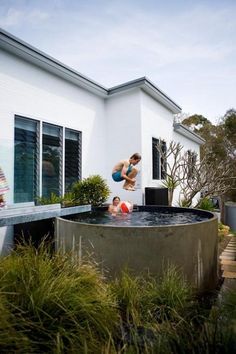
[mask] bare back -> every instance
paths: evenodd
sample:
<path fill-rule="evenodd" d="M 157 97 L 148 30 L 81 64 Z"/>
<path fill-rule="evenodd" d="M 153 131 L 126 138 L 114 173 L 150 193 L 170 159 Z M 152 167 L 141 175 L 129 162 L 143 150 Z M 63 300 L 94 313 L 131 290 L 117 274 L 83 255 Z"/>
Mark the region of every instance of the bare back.
<path fill-rule="evenodd" d="M 129 164 L 130 164 L 128 159 L 126 160 L 120 160 L 114 167 L 112 171 L 112 173 L 114 173 L 118 171 L 122 171 L 123 168 L 128 169 Z"/>

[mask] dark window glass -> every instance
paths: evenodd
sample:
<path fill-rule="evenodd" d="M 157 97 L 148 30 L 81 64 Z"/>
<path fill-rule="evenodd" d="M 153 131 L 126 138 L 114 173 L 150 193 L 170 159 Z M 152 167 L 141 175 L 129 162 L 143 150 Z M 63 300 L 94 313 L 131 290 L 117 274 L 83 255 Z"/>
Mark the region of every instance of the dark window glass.
<path fill-rule="evenodd" d="M 188 178 L 194 178 L 194 170 L 197 160 L 197 154 L 194 152 L 190 150 L 187 151 L 188 167 Z"/>
<path fill-rule="evenodd" d="M 165 141 L 161 141 L 161 147 L 163 155 L 161 158 L 161 179 L 165 179 L 166 177 L 167 166 L 166 155 L 167 150 L 166 143 Z"/>
<path fill-rule="evenodd" d="M 77 180 L 81 179 L 81 133 L 69 129 L 65 129 L 65 192 L 68 192 L 71 188 L 74 182 L 78 181 Z"/>
<path fill-rule="evenodd" d="M 166 159 L 163 159 L 163 158 L 160 154 L 157 148 L 157 144 L 158 146 L 160 142 L 159 139 L 153 138 L 152 139 L 152 153 L 153 173 L 153 179 L 165 179 L 166 177 L 166 172 L 167 164 Z M 161 148 L 163 153 L 166 154 L 166 142 L 162 141 L 161 142 Z"/>
<path fill-rule="evenodd" d="M 152 138 L 152 153 L 153 171 L 153 179 L 159 179 L 160 173 L 160 156 L 159 152 L 156 147 L 159 143 L 159 140 L 154 138 Z"/>
<path fill-rule="evenodd" d="M 15 121 L 14 156 L 14 203 L 29 202 L 33 201 L 38 194 L 38 182 L 39 153 L 38 122 L 22 117 L 16 116 Z"/>
<path fill-rule="evenodd" d="M 45 123 L 43 123 L 43 138 L 42 161 L 42 197 L 50 197 L 51 193 L 57 194 L 57 196 L 61 195 L 61 182 L 62 152 L 61 129 L 60 127 Z"/>

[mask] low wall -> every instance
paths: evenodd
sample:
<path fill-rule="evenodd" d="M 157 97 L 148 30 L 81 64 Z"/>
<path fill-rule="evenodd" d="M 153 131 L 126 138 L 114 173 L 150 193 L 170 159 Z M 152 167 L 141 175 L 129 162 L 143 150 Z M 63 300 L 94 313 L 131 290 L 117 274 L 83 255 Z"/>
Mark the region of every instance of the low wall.
<path fill-rule="evenodd" d="M 139 274 L 147 270 L 154 275 L 161 275 L 167 264 L 173 264 L 181 268 L 188 281 L 195 287 L 200 290 L 214 289 L 217 283 L 218 237 L 217 217 L 212 214 L 212 218 L 205 221 L 189 224 L 168 226 L 142 227 L 122 227 L 102 225 L 86 224 L 63 219 L 61 218 L 56 218 L 55 227 L 56 250 L 64 252 L 74 251 L 79 257 L 92 256 L 100 265 L 103 270 L 108 270 L 108 275 L 113 276 L 117 275 L 126 267 L 132 270 L 135 274 Z"/>

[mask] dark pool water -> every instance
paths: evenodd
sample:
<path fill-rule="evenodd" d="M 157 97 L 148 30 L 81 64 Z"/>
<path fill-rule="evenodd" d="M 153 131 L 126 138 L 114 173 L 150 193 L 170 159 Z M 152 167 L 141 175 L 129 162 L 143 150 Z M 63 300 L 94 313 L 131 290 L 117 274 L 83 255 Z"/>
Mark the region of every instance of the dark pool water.
<path fill-rule="evenodd" d="M 117 214 L 116 216 L 112 216 L 111 214 L 106 211 L 96 211 L 77 215 L 73 220 L 76 221 L 91 224 L 100 224 L 118 226 L 155 226 L 166 225 L 187 224 L 191 223 L 200 222 L 209 219 L 209 216 L 198 215 L 192 212 L 185 212 L 183 213 L 163 211 L 162 212 L 158 211 L 141 211 L 135 212 L 128 214 Z"/>

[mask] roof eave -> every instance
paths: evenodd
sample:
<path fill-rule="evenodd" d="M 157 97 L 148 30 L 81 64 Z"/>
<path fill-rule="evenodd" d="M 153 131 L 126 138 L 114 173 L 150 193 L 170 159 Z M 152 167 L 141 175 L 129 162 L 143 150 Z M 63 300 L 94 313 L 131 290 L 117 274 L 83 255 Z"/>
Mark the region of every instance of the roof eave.
<path fill-rule="evenodd" d="M 168 109 L 174 114 L 180 113 L 181 111 L 181 107 L 179 106 L 162 91 L 147 78 L 143 77 L 138 79 L 130 81 L 120 85 L 108 89 L 108 96 L 112 96 L 123 92 L 128 90 L 132 90 L 138 88 L 142 89 L 143 91 L 147 93 Z"/>
<path fill-rule="evenodd" d="M 174 131 L 197 143 L 197 144 L 202 145 L 205 143 L 205 140 L 197 134 L 192 131 L 182 124 L 180 123 L 174 123 L 173 125 Z"/>

